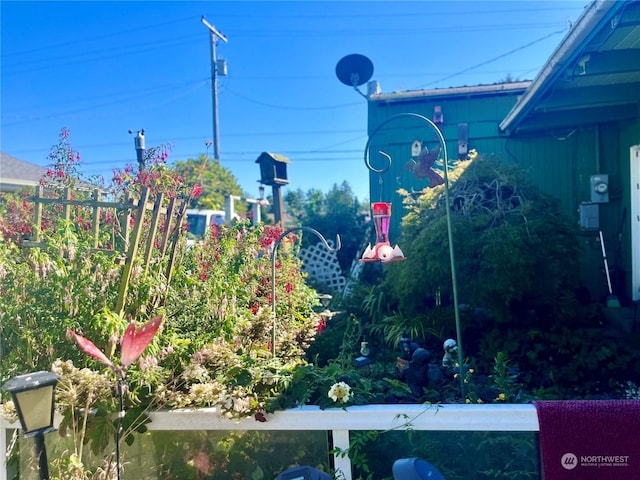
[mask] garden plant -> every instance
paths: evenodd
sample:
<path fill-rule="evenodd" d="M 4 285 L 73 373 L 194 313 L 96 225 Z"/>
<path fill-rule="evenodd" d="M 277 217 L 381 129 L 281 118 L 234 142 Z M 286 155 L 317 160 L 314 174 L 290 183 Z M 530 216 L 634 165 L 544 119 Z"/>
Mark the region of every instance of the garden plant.
<path fill-rule="evenodd" d="M 271 478 L 295 462 L 312 463 L 328 469 L 327 446 L 320 438 L 306 443 L 285 438 L 295 454 L 256 463 L 256 452 L 269 451 L 274 439 L 267 434 L 192 432 L 179 437 L 146 431 L 150 412 L 161 409 L 214 407 L 218 415 L 267 421 L 271 412 L 306 404 L 339 408 L 376 403 L 422 403 L 426 410 L 445 403 L 494 403 L 527 402 L 535 398 L 595 398 L 628 396 L 638 382 L 640 369 L 632 338 L 614 334 L 597 305 L 580 301 L 577 270 L 580 256 L 575 229 L 553 201 L 528 184 L 522 171 L 481 157 L 461 163 L 450 173 L 453 229 L 459 270 L 465 365 L 440 369 L 443 339 L 455 338 L 442 187 L 427 190 L 419 197 L 405 192 L 409 214 L 403 219 L 403 252 L 412 260 L 384 266 L 368 265 L 347 296 L 334 299 L 333 308 L 342 312 L 328 322 L 322 319 L 318 292 L 309 283 L 296 254 L 302 243 L 300 235 L 289 234 L 279 248 L 274 280 L 271 271 L 271 250 L 283 231 L 279 226 L 241 222 L 213 227 L 200 242 L 187 246 L 185 225 L 165 220 L 154 227 L 147 217 L 138 219 L 142 244 L 153 236 L 153 227 L 177 240 L 168 253 L 154 240 L 148 257 L 141 251 L 127 259 L 127 227 L 136 228 L 131 209 L 126 213 L 89 207 L 94 179 L 82 178 L 80 156 L 71 146 L 65 129 L 51 153 L 52 167 L 43 182 L 51 202 L 42 209 L 38 244 L 33 244 L 35 206 L 29 193 L 3 197 L 0 207 L 0 383 L 25 372 L 50 369 L 60 376 L 57 405 L 63 418 L 58 433 L 66 439 L 52 456 L 51 477 L 62 480 L 116 478 L 114 434 L 129 447 L 152 444 L 135 466 L 124 457 L 124 470 L 153 469 L 157 478 L 230 478 L 242 468 L 243 478 Z M 350 455 L 357 478 L 389 478 L 389 456 L 401 454 L 429 455 L 439 461 L 448 478 L 531 478 L 535 471 L 533 438 L 485 433 L 447 441 L 412 431 L 410 418 L 402 428 L 388 432 L 354 432 L 350 449 L 336 454 Z M 113 184 L 106 191 L 114 205 L 134 201 L 146 190 L 165 207 L 174 199 L 188 206 L 203 188 L 187 182 L 167 164 L 168 148 L 151 149 L 144 168 L 127 167 L 115 172 Z M 400 342 L 404 335 L 429 353 L 429 362 L 436 366 L 420 395 L 410 388 L 397 373 Z M 150 321 L 154 328 L 143 351 L 129 352 L 127 339 Z M 475 459 L 462 474 L 450 464 L 451 455 Z M 72 188 L 74 205 L 65 220 L 62 189 Z M 353 362 L 366 343 L 371 365 L 358 369 Z M 118 309 L 123 273 L 129 266 L 131 275 L 125 299 Z M 498 462 L 484 462 L 488 446 L 503 453 Z M 13 418 L 12 403 L 2 402 L 3 415 Z M 276 305 L 277 334 L 274 346 L 272 304 Z M 119 392 L 122 392 L 124 416 L 118 420 Z M 467 386 L 464 397 L 459 390 L 459 375 Z M 96 221 L 99 225 L 98 248 L 95 244 Z M 270 296 L 275 279 L 276 299 Z"/>

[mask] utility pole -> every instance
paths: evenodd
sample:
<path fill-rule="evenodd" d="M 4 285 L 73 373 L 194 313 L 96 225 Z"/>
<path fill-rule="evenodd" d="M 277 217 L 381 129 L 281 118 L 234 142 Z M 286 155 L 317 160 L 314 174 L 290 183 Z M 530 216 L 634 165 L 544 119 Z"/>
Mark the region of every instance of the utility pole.
<path fill-rule="evenodd" d="M 219 145 L 218 122 L 218 108 L 217 104 L 218 86 L 218 76 L 226 76 L 226 62 L 222 59 L 219 63 L 216 56 L 216 46 L 219 39 L 226 43 L 229 40 L 222 34 L 202 16 L 201 21 L 207 28 L 210 33 L 211 55 L 212 94 L 213 124 L 214 159 L 220 160 Z"/>

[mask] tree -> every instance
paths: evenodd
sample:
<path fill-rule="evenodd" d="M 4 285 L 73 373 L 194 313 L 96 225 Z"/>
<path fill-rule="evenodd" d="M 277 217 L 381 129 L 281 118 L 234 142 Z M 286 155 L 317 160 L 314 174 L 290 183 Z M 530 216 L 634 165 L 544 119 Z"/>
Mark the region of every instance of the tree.
<path fill-rule="evenodd" d="M 223 210 L 225 205 L 225 196 L 232 195 L 242 196 L 242 189 L 234 175 L 226 168 L 220 165 L 219 159 L 212 159 L 202 153 L 197 159 L 188 159 L 184 161 L 176 161 L 173 167 L 177 175 L 181 176 L 186 184 L 197 184 L 201 186 L 202 190 L 201 195 L 193 200 L 191 204 L 192 208 Z"/>
<path fill-rule="evenodd" d="M 524 312 L 558 306 L 555 302 L 564 292 L 577 286 L 578 254 L 575 223 L 561 211 L 557 201 L 541 192 L 527 180 L 525 173 L 516 166 L 501 164 L 493 160 L 480 157 L 472 162 L 463 162 L 451 175 L 459 178 L 450 188 L 452 223 L 457 264 L 458 288 L 462 302 L 473 307 L 489 309 L 495 317 L 505 322 L 512 321 Z M 436 296 L 445 304 L 451 297 L 451 275 L 444 201 L 441 188 L 429 190 L 412 205 L 406 202 L 411 211 L 403 219 L 402 248 L 409 261 L 389 271 L 386 279 L 388 288 L 396 294 L 406 314 L 416 314 L 437 303 Z"/>
<path fill-rule="evenodd" d="M 286 193 L 285 202 L 289 212 L 301 226 L 307 226 L 317 230 L 328 239 L 333 239 L 337 233 L 341 236 L 342 247 L 337 254 L 340 265 L 343 271 L 348 271 L 354 259 L 363 247 L 366 240 L 368 224 L 365 219 L 362 206 L 353 193 L 352 189 L 348 182 L 344 181 L 341 185 L 335 184 L 325 195 L 321 190 L 311 189 L 304 193 L 300 189 Z M 309 236 L 303 240 L 304 247 L 309 242 L 316 242 L 315 237 Z"/>
<path fill-rule="evenodd" d="M 305 218 L 305 201 L 306 197 L 304 191 L 299 188 L 296 190 L 289 190 L 286 194 L 284 198 L 284 202 L 286 207 L 287 212 L 297 223 L 301 221 Z"/>

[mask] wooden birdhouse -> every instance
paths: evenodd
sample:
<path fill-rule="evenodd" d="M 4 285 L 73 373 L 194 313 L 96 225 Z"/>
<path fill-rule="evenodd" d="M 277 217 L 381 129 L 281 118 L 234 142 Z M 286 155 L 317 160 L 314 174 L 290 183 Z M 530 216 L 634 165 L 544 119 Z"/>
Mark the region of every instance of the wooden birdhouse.
<path fill-rule="evenodd" d="M 261 177 L 260 182 L 261 184 L 269 186 L 282 185 L 287 185 L 289 182 L 287 175 L 287 165 L 291 161 L 286 157 L 282 155 L 267 152 L 263 152 L 256 161 L 260 166 Z"/>

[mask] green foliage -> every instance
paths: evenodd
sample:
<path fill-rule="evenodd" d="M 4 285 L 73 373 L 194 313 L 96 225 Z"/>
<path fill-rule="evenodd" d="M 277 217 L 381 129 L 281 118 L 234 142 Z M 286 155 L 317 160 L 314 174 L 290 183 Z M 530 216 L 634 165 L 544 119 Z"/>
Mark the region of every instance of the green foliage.
<path fill-rule="evenodd" d="M 576 313 L 578 319 L 582 313 L 585 319 L 571 325 L 556 324 L 508 328 L 500 324 L 485 332 L 479 347 L 487 355 L 497 355 L 500 350 L 508 357 L 524 388 L 537 398 L 598 398 L 615 396 L 619 386 L 630 380 L 637 381 L 640 375 L 640 363 L 634 349 L 626 338 L 591 323 L 586 307 L 578 307 Z M 517 398 L 511 390 L 504 389 L 512 401 Z"/>
<path fill-rule="evenodd" d="M 498 392 L 496 399 L 498 401 L 509 403 L 516 403 L 524 401 L 521 394 L 522 385 L 518 382 L 519 373 L 511 367 L 509 358 L 507 354 L 501 351 L 496 354 L 494 363 L 493 372 L 491 377 L 493 385 Z"/>
<path fill-rule="evenodd" d="M 219 159 L 210 159 L 207 155 L 201 155 L 196 159 L 189 159 L 182 161 L 176 161 L 173 166 L 175 173 L 183 179 L 186 184 L 193 185 L 199 185 L 202 190 L 201 194 L 192 200 L 191 207 L 201 209 L 225 210 L 225 196 L 231 195 L 242 196 L 242 190 L 237 180 L 230 170 L 220 165 Z"/>
<path fill-rule="evenodd" d="M 85 360 L 72 343 L 65 340 L 66 329 L 71 328 L 81 331 L 94 338 L 104 338 L 103 348 L 108 345 L 110 336 L 124 328 L 126 322 L 107 313 L 115 302 L 121 269 L 114 263 L 115 257 L 100 252 L 91 253 L 89 243 L 74 231 L 73 224 L 61 222 L 58 230 L 46 236 L 47 243 L 43 248 L 20 249 L 12 242 L 0 243 L 0 259 L 4 271 L 0 278 L 0 311 L 3 361 L 0 371 L 3 380 L 19 373 L 39 369 L 49 369 L 55 358 L 64 358 L 85 364 Z"/>
<path fill-rule="evenodd" d="M 366 243 L 370 227 L 367 221 L 364 212 L 368 210 L 368 205 L 362 205 L 354 195 L 350 185 L 345 181 L 340 185 L 334 184 L 332 188 L 325 194 L 318 190 L 310 190 L 305 194 L 300 190 L 288 192 L 284 199 L 289 212 L 301 226 L 308 226 L 317 230 L 328 239 L 334 239 L 337 233 L 341 236 L 342 247 L 337 253 L 339 264 L 344 272 L 348 272 L 354 259 L 361 251 Z M 306 241 L 316 241 L 315 237 L 308 236 L 303 241 L 303 246 L 307 246 Z"/>
<path fill-rule="evenodd" d="M 458 167 L 459 179 L 449 188 L 452 207 L 451 223 L 453 232 L 459 295 L 461 302 L 472 307 L 489 309 L 498 321 L 511 321 L 525 310 L 554 308 L 554 300 L 566 289 L 576 285 L 579 254 L 574 223 L 560 211 L 559 205 L 526 182 L 523 172 L 514 167 L 479 158 Z M 407 315 L 414 315 L 436 304 L 438 296 L 445 303 L 451 302 L 451 270 L 445 211 L 443 207 L 442 190 L 433 189 L 414 203 L 407 198 L 413 211 L 403 220 L 403 251 L 410 260 L 389 271 L 385 283 L 395 295 Z"/>
<path fill-rule="evenodd" d="M 494 393 L 505 395 L 499 401 L 522 401 L 534 394 L 557 398 L 575 398 L 617 395 L 617 387 L 631 377 L 635 380 L 640 374 L 640 369 L 629 340 L 606 329 L 606 321 L 596 308 L 580 303 L 574 292 L 578 289 L 579 244 L 575 224 L 561 212 L 557 202 L 541 193 L 527 182 L 525 173 L 516 166 L 503 165 L 489 159 L 477 158 L 471 162 L 463 162 L 451 175 L 450 201 L 464 351 L 465 356 L 472 358 L 476 370 L 501 381 L 490 389 L 476 383 L 471 400 L 493 401 Z M 382 284 L 393 310 L 371 328 L 391 342 L 396 341 L 403 328 L 409 328 L 412 338 L 428 349 L 439 351 L 442 340 L 455 334 L 452 310 L 451 274 L 447 227 L 442 187 L 428 190 L 417 199 L 407 196 L 406 203 L 411 212 L 403 219 L 403 252 L 412 260 L 391 265 Z"/>
<path fill-rule="evenodd" d="M 59 466 L 67 478 L 88 478 L 104 474 L 110 463 L 86 468 L 83 447 L 87 442 L 95 454 L 111 448 L 114 423 L 113 378 L 94 360 L 82 354 L 73 341 L 65 338 L 68 327 L 88 338 L 112 359 L 128 322 L 145 322 L 151 315 L 164 314 L 163 328 L 138 362 L 128 369 L 122 440 L 129 445 L 136 435 L 145 431 L 146 413 L 154 409 L 181 406 L 198 407 L 215 405 L 220 413 L 229 417 L 262 416 L 287 387 L 298 366 L 304 365 L 304 352 L 316 335 L 319 319 L 314 309 L 319 303 L 317 293 L 306 284 L 296 252 L 298 238 L 291 234 L 282 242 L 272 280 L 270 253 L 282 230 L 276 227 L 253 227 L 241 222 L 229 227 L 214 228 L 203 241 L 188 249 L 183 238 L 171 259 L 152 247 L 150 262 L 145 264 L 141 251 L 132 261 L 131 277 L 122 315 L 114 312 L 121 287 L 123 261 L 118 252 L 94 248 L 90 210 L 78 204 L 69 209 L 70 221 L 57 220 L 41 230 L 41 243 L 35 248 L 22 248 L 19 234 L 0 241 L 0 330 L 0 381 L 29 371 L 59 369 L 63 394 L 60 403 L 64 417 L 61 430 L 79 441 Z M 115 202 L 122 200 L 118 192 L 137 193 L 143 185 L 151 189 L 152 198 L 160 192 L 170 197 L 188 195 L 192 188 L 166 166 L 166 151 L 162 149 L 156 162 L 151 162 L 140 172 L 128 168 L 116 175 L 118 188 L 114 194 Z M 25 223 L 32 212 L 25 208 L 15 210 L 15 216 Z M 149 222 L 142 223 L 142 246 L 149 237 Z M 168 260 L 174 261 L 171 278 L 166 276 Z M 271 305 L 276 304 L 275 319 L 271 314 Z M 61 213 L 53 207 L 51 218 Z M 270 289 L 275 285 L 275 304 Z M 275 345 L 271 342 L 275 325 Z"/>
<path fill-rule="evenodd" d="M 394 363 L 402 330 L 433 352 L 441 352 L 442 339 L 455 336 L 451 298 L 451 276 L 446 223 L 440 190 L 435 188 L 416 200 L 406 197 L 411 211 L 404 221 L 403 251 L 412 260 L 385 266 L 386 278 L 379 283 L 355 286 L 350 297 L 338 306 L 345 311 L 321 328 L 316 291 L 308 285 L 295 254 L 301 242 L 294 234 L 283 241 L 278 253 L 274 284 L 271 277 L 271 252 L 282 229 L 262 225 L 256 228 L 244 223 L 213 228 L 202 241 L 188 248 L 183 240 L 177 247 L 171 276 L 166 276 L 168 261 L 154 248 L 148 265 L 139 256 L 133 260 L 131 284 L 122 315 L 114 312 L 123 266 L 119 255 L 93 249 L 90 214 L 81 207 L 71 209 L 71 221 L 57 221 L 55 208 L 46 215 L 40 248 L 24 248 L 22 240 L 32 209 L 17 196 L 4 203 L 0 225 L 0 381 L 28 371 L 52 368 L 61 375 L 58 400 L 64 414 L 59 433 L 72 435 L 74 442 L 54 463 L 57 479 L 113 478 L 113 458 L 87 460 L 112 449 L 115 403 L 112 396 L 115 378 L 64 337 L 67 327 L 79 331 L 114 359 L 120 338 L 129 321 L 142 322 L 159 313 L 165 314 L 162 329 L 140 360 L 128 370 L 123 439 L 128 446 L 146 430 L 147 414 L 153 409 L 215 406 L 217 412 L 232 419 L 251 415 L 262 421 L 266 412 L 310 403 L 324 408 L 414 400 L 407 385 L 386 371 L 387 359 Z M 573 228 L 553 202 L 528 185 L 517 169 L 481 160 L 452 172 L 453 225 L 465 337 L 464 352 L 469 362 L 461 371 L 469 395 L 461 399 L 457 382 L 429 386 L 424 397 L 432 401 L 521 402 L 532 398 L 591 397 L 608 394 L 640 372 L 640 361 L 624 339 L 603 333 L 601 314 L 578 303 L 572 293 L 578 256 Z M 356 432 L 349 453 L 359 478 L 385 478 L 398 451 L 432 460 L 451 479 L 532 478 L 532 439 L 499 434 L 455 435 L 454 441 L 437 441 L 429 434 L 417 435 L 407 422 L 403 432 Z M 267 433 L 216 435 L 196 431 L 184 446 L 172 436 L 154 441 L 153 460 L 144 465 L 176 478 L 217 478 L 218 472 L 244 472 L 245 478 L 270 478 L 286 465 L 279 459 L 253 462 L 255 451 L 274 451 Z M 367 228 L 359 204 L 346 183 L 325 195 L 317 191 L 290 196 L 291 213 L 329 238 L 340 232 L 344 241 L 341 263 L 345 269 L 360 250 Z M 161 161 L 144 172 L 122 171 L 120 188 L 134 193 L 144 185 L 174 196 L 188 195 L 200 162 L 185 161 L 185 182 Z M 374 365 L 356 370 L 352 362 L 365 338 L 370 343 Z M 344 404 L 328 397 L 332 385 L 344 381 L 352 394 Z M 314 448 L 298 447 L 290 460 L 308 463 L 319 455 Z M 99 242 L 106 246 L 122 233 L 113 218 L 99 220 L 113 227 Z M 71 161 L 64 143 L 59 169 L 66 175 Z M 451 464 L 452 458 L 470 458 L 463 466 Z M 285 441 L 286 448 L 294 451 L 295 443 Z"/>

